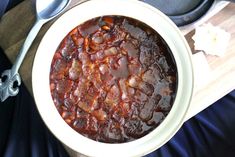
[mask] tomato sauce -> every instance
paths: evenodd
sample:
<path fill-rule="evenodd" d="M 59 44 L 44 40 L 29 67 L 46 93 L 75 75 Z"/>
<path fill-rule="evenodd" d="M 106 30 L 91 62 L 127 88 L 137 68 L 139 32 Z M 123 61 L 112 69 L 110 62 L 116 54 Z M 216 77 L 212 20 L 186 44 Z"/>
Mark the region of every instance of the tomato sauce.
<path fill-rule="evenodd" d="M 102 142 L 111 143 L 119 143 L 131 141 L 142 137 L 150 132 L 158 126 L 165 118 L 170 111 L 173 104 L 176 93 L 177 83 L 177 72 L 176 65 L 171 52 L 166 43 L 157 32 L 150 27 L 137 20 L 121 16 L 105 16 L 92 19 L 74 28 L 63 40 L 56 51 L 52 61 L 50 75 L 50 84 L 51 94 L 55 105 L 58 111 L 67 124 L 79 133 L 91 139 Z"/>

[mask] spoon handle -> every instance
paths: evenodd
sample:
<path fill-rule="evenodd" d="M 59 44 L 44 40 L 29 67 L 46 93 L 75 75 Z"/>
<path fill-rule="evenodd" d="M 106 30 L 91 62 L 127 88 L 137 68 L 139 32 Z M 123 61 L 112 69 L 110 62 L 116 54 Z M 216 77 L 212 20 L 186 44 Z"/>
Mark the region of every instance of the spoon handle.
<path fill-rule="evenodd" d="M 27 53 L 30 47 L 37 35 L 41 28 L 44 23 L 45 22 L 41 20 L 37 20 L 33 27 L 31 29 L 21 49 L 12 68 L 12 72 L 15 73 L 17 73 Z"/>
<path fill-rule="evenodd" d="M 1 74 L 2 80 L 0 77 L 0 99 L 2 102 L 6 100 L 9 96 L 14 96 L 18 94 L 19 90 L 19 88 L 14 86 L 16 82 L 19 87 L 21 83 L 21 79 L 19 74 L 18 71 L 29 49 L 34 40 L 43 24 L 46 22 L 42 20 L 37 20 L 36 22 L 30 31 L 19 53 L 14 64 L 11 69 L 6 70 Z"/>

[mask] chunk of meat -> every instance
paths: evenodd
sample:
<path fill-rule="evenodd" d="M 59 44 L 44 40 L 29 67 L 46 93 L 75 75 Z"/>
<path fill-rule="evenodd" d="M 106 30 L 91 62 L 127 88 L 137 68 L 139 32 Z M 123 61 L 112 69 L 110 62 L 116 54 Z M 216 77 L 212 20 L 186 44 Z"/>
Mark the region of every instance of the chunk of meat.
<path fill-rule="evenodd" d="M 138 88 L 144 93 L 149 96 L 151 96 L 153 94 L 154 90 L 154 86 L 146 82 L 142 82 L 144 81 L 140 82 L 138 85 Z"/>
<path fill-rule="evenodd" d="M 56 60 L 54 65 L 53 66 L 53 70 L 56 72 L 60 73 L 64 73 L 66 71 L 67 67 L 67 62 L 66 61 L 62 59 L 57 59 L 59 60 Z"/>
<path fill-rule="evenodd" d="M 127 121 L 126 122 L 124 126 L 125 134 L 132 137 L 136 138 L 140 137 L 143 132 L 143 128 L 142 130 L 143 124 L 142 125 L 141 120 L 137 118 L 132 118 L 134 119 L 130 119 Z"/>
<path fill-rule="evenodd" d="M 130 42 L 124 42 L 121 44 L 121 48 L 125 49 L 123 50 L 127 52 L 130 57 L 137 57 L 138 56 L 138 52 L 139 52 L 137 48 L 135 48 L 135 46 Z"/>
<path fill-rule="evenodd" d="M 101 64 L 99 67 L 100 73 L 104 75 L 104 74 L 109 72 L 109 67 L 105 64 Z"/>
<path fill-rule="evenodd" d="M 101 34 L 96 34 L 92 36 L 92 41 L 93 43 L 99 45 L 97 44 L 102 44 L 104 41 L 103 35 Z"/>
<path fill-rule="evenodd" d="M 91 132 L 97 133 L 99 129 L 99 126 L 98 121 L 95 117 L 91 117 L 90 119 L 89 117 L 89 126 L 88 127 Z"/>
<path fill-rule="evenodd" d="M 107 113 L 101 109 L 97 110 L 96 110 L 92 113 L 99 121 L 103 121 L 107 119 L 108 117 L 107 118 Z"/>
<path fill-rule="evenodd" d="M 147 95 L 150 96 L 152 95 L 154 91 L 154 87 L 150 84 L 146 82 L 143 82 L 139 77 L 135 76 L 134 76 L 130 78 L 128 82 L 129 86 L 134 87 L 132 88 L 136 88 L 138 89 Z"/>
<path fill-rule="evenodd" d="M 69 70 L 69 78 L 72 80 L 77 80 L 81 74 L 82 73 L 81 64 L 78 60 L 73 59 L 72 65 L 70 69 Z"/>
<path fill-rule="evenodd" d="M 128 81 L 129 86 L 134 87 L 132 88 L 137 88 L 139 84 L 140 80 L 141 82 L 140 78 L 134 75 L 135 76 L 131 76 Z"/>
<path fill-rule="evenodd" d="M 122 97 L 121 95 L 122 100 L 126 101 L 124 100 L 128 100 L 128 94 L 126 82 L 126 79 L 120 79 L 119 82 L 119 84 L 122 95 Z"/>
<path fill-rule="evenodd" d="M 150 120 L 152 117 L 153 113 L 155 109 L 158 105 L 158 103 L 161 99 L 161 96 L 160 95 L 156 95 L 155 97 L 149 99 L 144 105 L 140 112 L 139 116 L 141 119 L 142 120 L 146 122 Z"/>
<path fill-rule="evenodd" d="M 104 129 L 103 132 L 104 137 L 110 141 L 114 142 L 118 141 L 122 141 L 124 140 L 122 134 L 121 129 L 117 127 L 118 126 L 114 123 L 109 123 L 109 126 Z"/>
<path fill-rule="evenodd" d="M 86 130 L 86 129 L 88 125 L 88 119 L 84 117 L 85 118 L 80 118 L 76 119 L 73 123 L 73 126 L 77 129 L 81 131 Z"/>
<path fill-rule="evenodd" d="M 143 103 L 147 101 L 148 100 L 148 96 L 142 92 L 138 90 L 137 90 L 134 96 L 136 102 L 139 103 Z"/>
<path fill-rule="evenodd" d="M 159 82 L 161 78 L 161 74 L 160 74 L 161 72 L 157 66 L 155 65 L 151 65 L 155 67 L 151 68 L 145 72 L 142 76 L 143 81 L 147 82 L 153 85 L 155 85 Z"/>
<path fill-rule="evenodd" d="M 105 101 L 105 103 L 106 103 L 112 106 L 115 106 L 119 103 L 120 99 L 120 91 L 117 85 L 113 85 L 107 94 Z"/>
<path fill-rule="evenodd" d="M 170 67 L 169 67 L 166 59 L 165 56 L 163 56 L 159 58 L 158 62 L 160 66 L 163 70 L 166 74 L 170 69 Z"/>
<path fill-rule="evenodd" d="M 154 112 L 152 117 L 147 123 L 147 125 L 157 125 L 161 123 L 165 118 L 165 115 L 161 112 Z"/>
<path fill-rule="evenodd" d="M 78 57 L 80 61 L 81 61 L 83 65 L 87 65 L 91 62 L 90 59 L 89 55 L 86 53 L 79 53 Z"/>
<path fill-rule="evenodd" d="M 88 78 L 89 80 L 93 79 L 94 75 L 92 75 L 95 70 L 95 65 L 91 63 L 92 64 L 84 65 L 82 67 L 82 71 L 84 76 Z"/>
<path fill-rule="evenodd" d="M 140 54 L 139 59 L 142 65 L 147 66 L 145 67 L 149 67 L 152 63 L 153 64 L 155 60 L 154 54 L 152 52 L 151 48 L 149 48 L 143 45 L 141 45 L 140 48 Z"/>
<path fill-rule="evenodd" d="M 141 40 L 139 41 L 144 41 L 147 37 L 147 36 L 146 32 L 141 29 L 141 28 L 133 26 L 135 25 L 130 24 L 128 20 L 124 19 L 122 25 L 125 31 L 130 33 L 131 36 L 135 38 Z"/>
<path fill-rule="evenodd" d="M 107 56 L 116 55 L 118 52 L 116 47 L 111 47 L 109 48 L 105 50 L 104 49 L 104 54 Z"/>
<path fill-rule="evenodd" d="M 94 110 L 89 102 L 90 101 L 79 101 L 78 104 L 79 107 L 86 112 L 90 113 Z"/>
<path fill-rule="evenodd" d="M 84 24 L 79 27 L 78 28 L 79 32 L 83 37 L 87 37 L 89 35 L 94 33 L 100 29 L 98 28 L 100 28 L 98 24 L 98 20 L 94 19 L 89 21 L 88 21 L 84 23 Z"/>
<path fill-rule="evenodd" d="M 58 82 L 56 86 L 56 89 L 58 93 L 63 94 L 68 93 L 72 88 L 73 82 L 69 80 L 62 80 L 58 81 Z"/>
<path fill-rule="evenodd" d="M 113 76 L 117 79 L 122 78 L 127 78 L 129 75 L 128 67 L 128 63 L 126 62 L 128 62 L 126 56 L 121 57 L 118 61 L 118 67 L 116 67 L 116 69 L 111 68 L 110 71 Z"/>
<path fill-rule="evenodd" d="M 106 25 L 113 26 L 114 24 L 114 19 L 110 17 L 106 16 L 107 17 L 103 17 L 102 19 L 103 23 L 104 21 Z"/>
<path fill-rule="evenodd" d="M 136 63 L 132 64 L 128 64 L 128 69 L 131 75 L 140 75 L 142 72 L 142 68 L 140 64 Z"/>
<path fill-rule="evenodd" d="M 163 96 L 161 100 L 158 105 L 158 109 L 159 108 L 163 111 L 169 111 L 171 109 L 172 105 L 171 106 L 173 99 L 170 95 L 166 95 L 168 96 Z"/>

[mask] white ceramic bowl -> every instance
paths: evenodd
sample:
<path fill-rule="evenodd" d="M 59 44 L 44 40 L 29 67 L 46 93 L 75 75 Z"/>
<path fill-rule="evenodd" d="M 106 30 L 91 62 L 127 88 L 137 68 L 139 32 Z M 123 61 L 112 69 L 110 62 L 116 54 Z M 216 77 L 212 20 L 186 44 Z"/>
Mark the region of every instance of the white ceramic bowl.
<path fill-rule="evenodd" d="M 73 8 L 61 16 L 50 28 L 45 35 L 40 44 L 37 51 L 34 62 L 32 78 L 33 92 L 37 107 L 42 118 L 52 133 L 60 140 L 69 147 L 76 151 L 89 156 L 115 157 L 136 156 L 142 156 L 158 148 L 167 142 L 178 130 L 183 124 L 185 115 L 189 106 L 193 89 L 193 74 L 191 60 L 191 53 L 188 45 L 178 29 L 166 16 L 156 9 L 142 2 L 135 0 L 92 0 L 81 4 Z M 74 130 L 62 119 L 55 106 L 51 97 L 49 85 L 49 78 L 51 62 L 54 54 L 58 46 L 64 37 L 74 28 L 80 24 L 90 19 L 104 15 L 121 15 L 134 18 L 147 24 L 157 31 L 164 39 L 166 41 L 172 52 L 176 62 L 178 73 L 178 81 L 177 94 L 172 108 L 170 112 L 163 122 L 154 130 L 147 135 L 137 140 L 130 142 L 118 144 L 108 144 L 94 141 L 81 135 Z"/>

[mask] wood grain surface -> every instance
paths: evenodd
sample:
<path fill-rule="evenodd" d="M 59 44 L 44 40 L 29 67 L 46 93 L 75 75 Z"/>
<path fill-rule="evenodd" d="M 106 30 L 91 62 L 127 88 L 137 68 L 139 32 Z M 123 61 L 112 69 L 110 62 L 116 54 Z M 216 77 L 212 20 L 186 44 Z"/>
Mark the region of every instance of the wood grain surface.
<path fill-rule="evenodd" d="M 228 5 L 218 13 L 209 19 L 206 23 L 210 23 L 221 28 L 225 30 L 231 34 L 231 38 L 229 44 L 225 53 L 223 57 L 218 57 L 209 55 L 205 55 L 210 71 L 209 69 L 207 76 L 200 75 L 199 73 L 194 74 L 199 76 L 197 77 L 202 77 L 209 80 L 206 84 L 199 85 L 200 87 L 196 86 L 194 92 L 192 100 L 189 111 L 186 117 L 186 120 L 190 118 L 209 106 L 216 101 L 224 96 L 235 88 L 235 3 L 231 3 Z M 193 44 L 193 40 L 191 38 L 195 31 L 192 31 L 185 36 L 193 52 L 195 52 Z M 199 62 L 193 66 L 200 66 L 200 60 Z"/>

